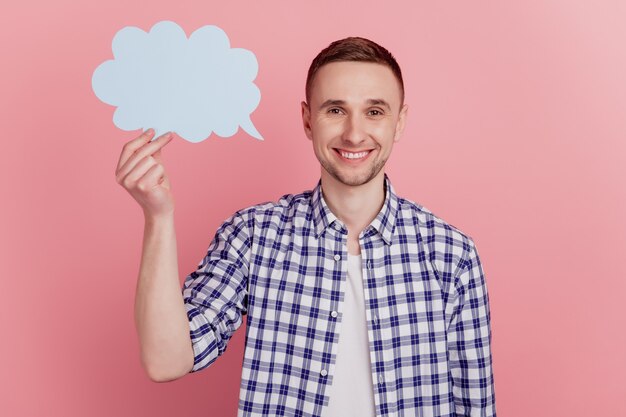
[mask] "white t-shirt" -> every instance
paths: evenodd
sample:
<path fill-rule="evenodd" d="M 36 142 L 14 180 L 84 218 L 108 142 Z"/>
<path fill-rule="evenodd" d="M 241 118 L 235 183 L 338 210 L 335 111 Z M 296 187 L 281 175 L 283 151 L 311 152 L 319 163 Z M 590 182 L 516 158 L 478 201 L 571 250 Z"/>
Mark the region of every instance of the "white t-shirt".
<path fill-rule="evenodd" d="M 361 255 L 348 255 L 348 268 L 342 323 L 338 343 L 338 351 L 332 385 L 328 387 L 329 393 L 329 404 L 323 413 L 324 417 L 375 417 L 375 408 L 368 337 L 365 311 L 363 283 L 361 261 Z"/>

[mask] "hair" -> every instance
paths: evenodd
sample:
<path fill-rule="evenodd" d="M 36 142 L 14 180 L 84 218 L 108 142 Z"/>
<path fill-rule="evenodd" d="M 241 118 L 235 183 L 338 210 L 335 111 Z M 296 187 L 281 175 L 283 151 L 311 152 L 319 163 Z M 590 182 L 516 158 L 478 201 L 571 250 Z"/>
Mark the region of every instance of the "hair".
<path fill-rule="evenodd" d="M 374 42 L 368 39 L 360 37 L 349 37 L 332 42 L 329 46 L 322 50 L 313 60 L 309 68 L 306 81 L 305 94 L 307 102 L 309 102 L 312 84 L 316 74 L 322 66 L 332 62 L 349 61 L 378 63 L 390 67 L 400 86 L 401 96 L 401 104 L 404 100 L 404 85 L 401 70 L 396 60 L 388 50 Z"/>

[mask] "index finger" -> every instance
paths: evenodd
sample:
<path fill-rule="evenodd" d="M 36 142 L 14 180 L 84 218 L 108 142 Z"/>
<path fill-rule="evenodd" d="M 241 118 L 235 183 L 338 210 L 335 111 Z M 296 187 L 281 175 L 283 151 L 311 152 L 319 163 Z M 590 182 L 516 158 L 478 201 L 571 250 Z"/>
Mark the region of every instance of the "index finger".
<path fill-rule="evenodd" d="M 151 139 L 155 132 L 152 128 L 149 128 L 138 137 L 126 143 L 123 148 L 116 168 L 116 172 L 119 170 L 133 153 L 140 148 Z"/>
<path fill-rule="evenodd" d="M 133 169 L 139 161 L 159 150 L 172 140 L 172 132 L 167 132 L 158 138 L 143 145 L 131 155 L 127 159 L 116 172 L 116 177 L 125 175 Z"/>

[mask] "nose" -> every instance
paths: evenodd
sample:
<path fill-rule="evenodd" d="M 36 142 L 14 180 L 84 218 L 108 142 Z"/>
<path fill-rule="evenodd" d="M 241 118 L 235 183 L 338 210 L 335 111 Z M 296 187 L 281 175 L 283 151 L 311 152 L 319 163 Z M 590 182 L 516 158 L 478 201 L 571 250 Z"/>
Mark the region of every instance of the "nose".
<path fill-rule="evenodd" d="M 345 143 L 350 144 L 355 146 L 365 141 L 366 137 L 365 127 L 363 122 L 358 115 L 352 114 L 345 118 L 344 128 L 342 138 Z"/>

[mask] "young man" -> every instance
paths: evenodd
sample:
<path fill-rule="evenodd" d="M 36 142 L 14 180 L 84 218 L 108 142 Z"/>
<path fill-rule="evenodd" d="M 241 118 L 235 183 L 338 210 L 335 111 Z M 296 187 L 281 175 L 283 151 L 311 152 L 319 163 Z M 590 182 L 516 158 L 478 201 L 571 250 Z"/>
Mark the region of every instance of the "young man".
<path fill-rule="evenodd" d="M 136 323 L 141 344 L 142 362 L 151 379 L 164 382 L 206 368 L 223 353 L 232 334 L 246 318 L 247 330 L 239 403 L 239 416 L 495 416 L 495 401 L 492 371 L 490 315 L 485 277 L 473 239 L 420 205 L 397 196 L 383 168 L 395 142 L 400 139 L 407 115 L 401 71 L 393 56 L 384 48 L 364 38 L 348 38 L 332 43 L 313 60 L 307 77 L 306 102 L 301 103 L 304 130 L 321 165 L 321 178 L 314 190 L 285 195 L 279 200 L 239 210 L 222 224 L 197 270 L 187 276 L 180 295 L 173 216 L 174 205 L 167 177 L 160 159 L 160 149 L 172 139 L 166 135 L 150 143 L 152 132 L 147 132 L 123 147 L 116 178 L 142 206 L 145 216 L 144 244 L 136 297 Z"/>

